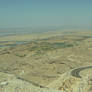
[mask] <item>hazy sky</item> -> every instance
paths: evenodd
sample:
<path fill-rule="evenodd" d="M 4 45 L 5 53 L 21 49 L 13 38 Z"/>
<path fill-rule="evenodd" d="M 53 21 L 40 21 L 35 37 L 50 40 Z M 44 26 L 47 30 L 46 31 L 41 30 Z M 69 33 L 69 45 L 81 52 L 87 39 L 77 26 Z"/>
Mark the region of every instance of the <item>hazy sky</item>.
<path fill-rule="evenodd" d="M 0 25 L 1 29 L 3 27 L 34 27 L 41 26 L 39 27 L 48 26 L 60 26 L 64 25 L 81 26 L 91 26 L 92 24 L 92 0 L 0 0 Z"/>

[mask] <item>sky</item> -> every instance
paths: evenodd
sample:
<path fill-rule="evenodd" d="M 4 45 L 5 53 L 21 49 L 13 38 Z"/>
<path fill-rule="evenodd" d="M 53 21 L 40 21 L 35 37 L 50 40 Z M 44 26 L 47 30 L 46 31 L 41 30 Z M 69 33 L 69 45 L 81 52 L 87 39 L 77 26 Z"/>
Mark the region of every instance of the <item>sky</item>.
<path fill-rule="evenodd" d="M 0 0 L 0 28 L 8 28 L 15 27 L 13 28 L 24 27 L 41 27 L 58 26 L 88 26 L 88 27 L 92 26 L 92 0 Z"/>

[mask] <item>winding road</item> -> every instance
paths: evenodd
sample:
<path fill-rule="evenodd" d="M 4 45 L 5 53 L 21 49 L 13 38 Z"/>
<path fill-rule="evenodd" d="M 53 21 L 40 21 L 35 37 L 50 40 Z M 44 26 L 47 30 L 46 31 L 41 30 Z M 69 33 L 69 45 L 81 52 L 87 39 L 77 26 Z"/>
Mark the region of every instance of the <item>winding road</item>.
<path fill-rule="evenodd" d="M 16 79 L 18 79 L 29 83 L 33 85 L 36 87 L 36 89 L 33 89 L 37 91 L 32 91 L 32 92 L 66 92 L 62 90 L 62 91 L 61 90 L 55 90 L 52 86 L 51 89 L 49 89 L 50 87 L 45 87 L 41 85 L 33 82 L 33 81 L 29 81 L 25 79 L 20 77 L 21 77 L 5 71 L 0 71 L 0 72 L 2 72 L 2 73 L 6 73 L 6 74 L 14 75 L 16 77 Z M 92 66 L 79 67 L 79 68 L 77 68 L 70 71 L 69 75 L 76 77 L 76 78 L 82 78 L 82 76 L 80 74 L 81 71 L 85 70 L 85 69 L 89 69 L 92 68 Z M 80 90 L 80 85 L 76 85 L 77 88 L 74 88 Z M 58 82 L 55 82 L 55 84 L 51 84 L 56 86 L 57 85 L 56 83 Z M 61 82 L 59 82 L 60 80 L 58 81 L 59 83 L 61 84 Z M 76 92 L 80 92 L 80 91 L 76 91 Z M 75 91 L 72 91 L 75 92 Z M 79 83 L 79 84 L 81 84 Z M 38 91 L 38 90 L 40 90 Z M 60 85 L 59 85 L 60 86 Z M 66 88 L 67 89 L 67 88 Z M 82 92 L 82 91 L 81 91 Z M 84 92 L 84 91 L 83 91 Z M 87 92 L 87 91 L 86 92 Z"/>
<path fill-rule="evenodd" d="M 78 78 L 82 78 L 82 75 L 81 77 L 80 72 L 86 69 L 91 68 L 92 68 L 92 66 L 85 66 L 87 67 L 83 67 L 77 68 L 71 71 L 71 75 Z"/>

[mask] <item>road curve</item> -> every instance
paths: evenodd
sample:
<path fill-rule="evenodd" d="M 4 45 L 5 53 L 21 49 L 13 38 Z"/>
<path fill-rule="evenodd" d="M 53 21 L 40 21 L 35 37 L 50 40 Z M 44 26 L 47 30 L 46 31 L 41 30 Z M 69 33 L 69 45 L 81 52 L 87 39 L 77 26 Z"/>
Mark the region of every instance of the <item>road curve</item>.
<path fill-rule="evenodd" d="M 85 66 L 87 67 L 82 67 L 75 69 L 71 71 L 71 75 L 78 78 L 82 78 L 82 75 L 81 77 L 80 72 L 86 69 L 91 68 L 92 68 L 92 66 Z"/>

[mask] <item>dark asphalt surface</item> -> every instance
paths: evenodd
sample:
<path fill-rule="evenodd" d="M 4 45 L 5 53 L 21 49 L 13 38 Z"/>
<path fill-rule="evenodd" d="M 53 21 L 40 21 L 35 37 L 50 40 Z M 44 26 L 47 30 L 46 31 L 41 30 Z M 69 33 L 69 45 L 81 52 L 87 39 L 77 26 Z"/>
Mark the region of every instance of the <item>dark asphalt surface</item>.
<path fill-rule="evenodd" d="M 82 67 L 75 69 L 72 71 L 71 70 L 71 75 L 78 78 L 82 78 L 82 75 L 81 77 L 80 72 L 86 69 L 91 68 L 92 68 L 92 66 L 88 66 L 86 67 Z"/>

